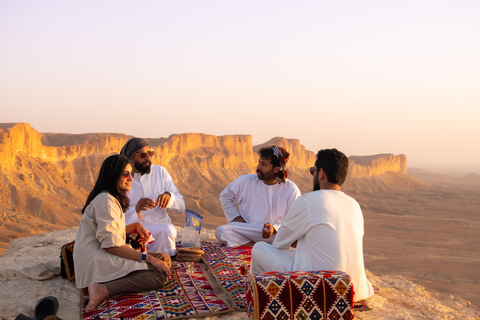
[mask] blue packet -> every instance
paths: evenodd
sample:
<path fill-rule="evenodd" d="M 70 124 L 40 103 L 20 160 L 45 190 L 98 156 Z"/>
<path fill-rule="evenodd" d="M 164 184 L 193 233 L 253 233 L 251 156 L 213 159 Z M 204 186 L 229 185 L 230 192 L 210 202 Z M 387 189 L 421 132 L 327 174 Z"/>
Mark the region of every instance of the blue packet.
<path fill-rule="evenodd" d="M 186 210 L 186 219 L 182 234 L 181 247 L 194 247 L 201 248 L 201 242 L 200 235 L 203 216 L 195 212 L 190 210 Z"/>

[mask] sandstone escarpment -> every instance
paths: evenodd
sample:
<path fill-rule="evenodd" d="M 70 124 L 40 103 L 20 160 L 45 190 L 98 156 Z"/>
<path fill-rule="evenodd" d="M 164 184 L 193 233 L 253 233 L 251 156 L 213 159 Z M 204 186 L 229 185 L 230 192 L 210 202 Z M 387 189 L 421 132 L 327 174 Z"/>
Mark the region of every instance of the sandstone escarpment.
<path fill-rule="evenodd" d="M 406 156 L 402 154 L 395 156 L 392 154 L 377 154 L 379 155 L 367 156 L 349 156 L 349 176 L 354 177 L 370 177 L 376 175 L 380 175 L 387 172 L 396 172 L 407 173 L 407 160 Z"/>
<path fill-rule="evenodd" d="M 104 154 L 118 151 L 128 139 L 129 137 L 123 134 L 108 134 L 104 133 L 77 135 L 48 133 L 42 134 L 32 128 L 29 124 L 23 123 L 9 123 L 5 124 L 0 124 L 0 160 L 0 168 L 8 170 L 14 166 L 17 153 L 22 151 L 32 157 L 37 157 L 43 160 L 50 161 L 59 161 L 64 160 L 71 161 L 79 157 L 95 153 L 100 153 Z"/>
<path fill-rule="evenodd" d="M 0 191 L 2 195 L 0 213 L 1 222 L 0 229 L 0 243 L 4 246 L 15 237 L 47 230 L 58 229 L 77 225 L 80 218 L 80 211 L 88 193 L 92 188 L 102 162 L 108 155 L 119 152 L 126 141 L 131 137 L 123 134 L 101 133 L 77 134 L 40 133 L 26 123 L 0 124 L 0 172 L 1 176 Z M 315 162 L 315 153 L 306 149 L 299 140 L 276 137 L 260 145 L 252 146 L 252 135 L 232 135 L 216 136 L 197 133 L 174 134 L 166 138 L 147 138 L 148 142 L 156 152 L 151 162 L 164 166 L 168 171 L 185 199 L 187 208 L 205 215 L 204 224 L 213 227 L 225 222 L 218 196 L 225 186 L 243 174 L 254 172 L 258 159 L 257 151 L 262 147 L 274 144 L 286 148 L 291 154 L 287 167 L 290 179 L 297 183 L 302 193 L 310 191 L 312 183 L 308 170 Z M 349 179 L 379 175 L 391 171 L 404 173 L 406 169 L 406 157 L 389 154 L 365 157 L 351 157 Z M 182 226 L 184 215 L 172 215 L 174 221 Z"/>
<path fill-rule="evenodd" d="M 404 155 L 380 154 L 366 157 L 350 156 L 350 172 L 342 189 L 360 202 L 365 218 L 365 235 L 364 240 L 366 265 L 383 273 L 394 268 L 426 285 L 442 291 L 446 288 L 458 288 L 459 294 L 473 301 L 480 301 L 475 291 L 478 275 L 475 271 L 478 257 L 472 258 L 472 252 L 479 252 L 475 240 L 478 234 L 478 194 L 471 195 L 463 189 L 446 190 L 442 187 L 425 185 L 406 174 L 406 159 Z M 13 239 L 42 232 L 78 226 L 81 208 L 97 177 L 100 165 L 108 155 L 118 152 L 130 137 L 122 134 L 91 133 L 78 135 L 71 134 L 40 133 L 27 124 L 0 124 L 0 254 Z M 175 134 L 165 138 L 147 139 L 156 152 L 152 162 L 165 166 L 186 201 L 187 208 L 204 215 L 203 226 L 209 229 L 226 222 L 218 197 L 225 186 L 242 174 L 254 172 L 258 159 L 256 152 L 260 147 L 273 144 L 283 146 L 292 153 L 288 163 L 288 175 L 299 187 L 302 193 L 312 191 L 312 178 L 308 170 L 315 162 L 315 153 L 304 148 L 298 140 L 278 137 L 259 145 L 252 146 L 252 136 L 217 136 L 202 134 Z M 171 215 L 176 226 L 183 226 L 185 215 Z M 433 273 L 429 269 L 435 265 L 442 266 Z M 417 248 L 428 248 L 428 254 Z M 433 280 L 432 274 L 442 275 Z M 461 265 L 455 259 L 460 256 Z"/>

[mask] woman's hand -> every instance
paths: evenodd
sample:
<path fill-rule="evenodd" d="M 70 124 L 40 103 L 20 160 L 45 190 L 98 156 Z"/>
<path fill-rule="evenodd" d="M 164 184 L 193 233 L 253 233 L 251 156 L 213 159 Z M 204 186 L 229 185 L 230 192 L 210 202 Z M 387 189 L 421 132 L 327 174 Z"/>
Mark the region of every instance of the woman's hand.
<path fill-rule="evenodd" d="M 136 261 L 140 261 L 141 253 L 133 249 L 129 246 L 124 245 L 120 247 L 116 247 L 104 248 L 108 253 L 119 256 L 124 258 L 131 259 Z M 149 254 L 148 253 L 146 262 L 150 264 L 159 269 L 165 273 L 169 282 L 172 278 L 170 269 L 167 263 Z"/>
<path fill-rule="evenodd" d="M 141 223 L 137 222 L 126 226 L 126 232 L 127 234 L 132 233 L 135 231 L 137 231 L 139 235 L 139 237 L 138 241 L 140 244 L 144 244 L 148 241 L 149 237 L 149 233 L 148 231 Z"/>
<path fill-rule="evenodd" d="M 171 278 L 171 273 L 170 269 L 167 264 L 167 263 L 150 255 L 148 255 L 147 259 L 147 263 L 149 263 L 154 266 L 158 268 L 166 274 L 167 278 L 168 282 L 169 281 L 173 278 Z"/>

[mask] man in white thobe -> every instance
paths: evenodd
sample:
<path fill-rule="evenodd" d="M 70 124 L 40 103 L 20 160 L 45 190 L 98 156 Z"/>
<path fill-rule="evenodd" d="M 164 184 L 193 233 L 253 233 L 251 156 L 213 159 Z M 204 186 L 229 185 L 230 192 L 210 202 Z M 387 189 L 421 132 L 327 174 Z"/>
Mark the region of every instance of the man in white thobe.
<path fill-rule="evenodd" d="M 131 186 L 131 190 L 126 193 L 130 201 L 130 205 L 125 214 L 126 225 L 137 222 L 141 222 L 144 227 L 151 233 L 155 240 L 150 246 L 148 250 L 151 252 L 163 252 L 171 256 L 176 255 L 175 242 L 177 232 L 166 210 L 167 208 L 178 214 L 185 212 L 185 202 L 167 171 L 164 167 L 151 164 L 151 159 L 154 155 L 154 150 L 150 147 L 145 139 L 137 138 L 132 138 L 122 147 L 121 154 L 131 160 L 133 169 L 135 173 Z"/>
<path fill-rule="evenodd" d="M 258 151 L 260 156 L 256 174 L 243 175 L 227 186 L 220 195 L 220 199 L 228 224 L 216 228 L 216 236 L 219 241 L 227 246 L 252 245 L 256 242 L 263 241 L 272 242 L 281 226 L 283 220 L 288 210 L 296 199 L 301 195 L 297 185 L 287 178 L 288 173 L 286 167 L 289 154 L 283 147 L 271 146 Z"/>
<path fill-rule="evenodd" d="M 358 301 L 369 297 L 374 294 L 373 287 L 366 277 L 364 266 L 363 251 L 363 245 L 364 223 L 361 209 L 357 201 L 340 191 L 340 187 L 346 179 L 348 168 L 348 158 L 336 148 L 318 151 L 315 167 L 309 168 L 313 178 L 314 191 L 303 195 L 297 199 L 289 211 L 272 245 L 264 243 L 256 243 L 252 250 L 251 272 L 257 272 L 280 271 L 280 272 L 329 270 L 346 272 L 351 277 L 355 293 L 354 300 Z M 296 241 L 296 250 L 290 247 Z"/>

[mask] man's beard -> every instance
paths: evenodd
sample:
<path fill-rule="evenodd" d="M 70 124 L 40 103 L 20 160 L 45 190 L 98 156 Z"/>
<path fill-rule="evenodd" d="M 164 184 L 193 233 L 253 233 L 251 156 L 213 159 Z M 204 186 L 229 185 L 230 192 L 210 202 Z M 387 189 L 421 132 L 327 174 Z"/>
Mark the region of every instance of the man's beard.
<path fill-rule="evenodd" d="M 314 182 L 313 188 L 313 192 L 314 191 L 320 190 L 320 186 L 317 178 Z"/>
<path fill-rule="evenodd" d="M 148 159 L 146 162 L 140 163 L 135 163 L 134 166 L 137 171 L 142 175 L 146 173 L 150 173 L 151 163 Z"/>
<path fill-rule="evenodd" d="M 259 171 L 261 170 L 256 170 L 257 175 L 258 173 L 257 177 L 261 180 L 265 179 L 264 178 L 264 176 L 263 172 Z"/>
<path fill-rule="evenodd" d="M 266 175 L 261 171 L 257 169 L 256 171 L 258 179 L 263 181 L 266 180 L 274 179 L 276 178 L 276 174 L 272 171 L 270 173 L 272 174 L 268 174 Z"/>

